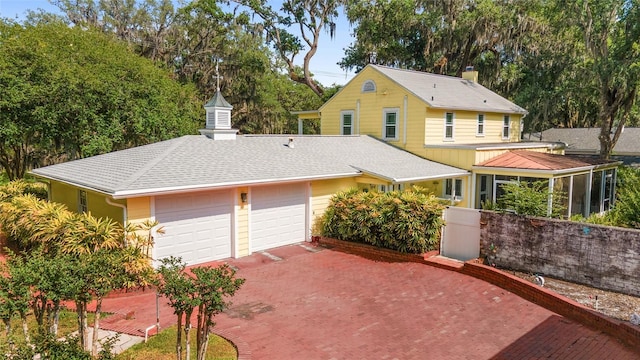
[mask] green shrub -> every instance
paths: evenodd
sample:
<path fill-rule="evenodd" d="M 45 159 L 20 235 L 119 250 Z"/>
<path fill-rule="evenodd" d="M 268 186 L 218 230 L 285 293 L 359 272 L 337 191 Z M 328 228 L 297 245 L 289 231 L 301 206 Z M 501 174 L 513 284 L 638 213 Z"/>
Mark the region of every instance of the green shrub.
<path fill-rule="evenodd" d="M 566 214 L 567 209 L 563 204 L 566 197 L 565 193 L 557 190 L 550 192 L 548 188 L 548 181 L 543 180 L 539 181 L 529 182 L 524 181 L 512 182 L 502 185 L 504 193 L 498 200 L 498 204 L 494 205 L 501 210 L 511 210 L 520 215 L 525 215 L 542 217 L 561 218 Z M 550 211 L 548 202 L 550 197 L 553 199 Z"/>
<path fill-rule="evenodd" d="M 634 228 L 640 228 L 640 188 L 638 185 L 640 182 L 640 169 L 626 166 L 619 167 L 616 191 L 616 201 L 611 211 L 609 211 L 611 217 L 615 220 L 615 225 L 620 226 Z"/>
<path fill-rule="evenodd" d="M 375 192 L 362 192 L 356 189 L 351 190 L 334 195 L 322 219 L 322 235 L 343 240 L 363 243 L 407 253 L 424 253 L 438 248 L 441 228 L 444 224 L 442 214 L 445 207 L 442 201 L 418 188 L 407 191 L 383 193 Z"/>
<path fill-rule="evenodd" d="M 41 200 L 45 200 L 48 198 L 47 187 L 43 184 L 29 181 L 21 180 L 16 180 L 0 185 L 0 202 L 7 201 L 11 200 L 13 197 L 17 196 L 30 194 Z"/>

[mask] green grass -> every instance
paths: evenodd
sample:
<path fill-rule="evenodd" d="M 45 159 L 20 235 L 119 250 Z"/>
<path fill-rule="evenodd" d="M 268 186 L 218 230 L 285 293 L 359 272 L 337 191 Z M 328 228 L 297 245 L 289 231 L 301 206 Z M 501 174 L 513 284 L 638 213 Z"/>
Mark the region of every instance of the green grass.
<path fill-rule="evenodd" d="M 59 315 L 58 336 L 62 337 L 78 330 L 77 321 L 77 315 L 74 311 L 66 310 L 62 310 Z M 23 342 L 24 338 L 22 330 L 22 321 L 18 318 L 13 318 L 11 324 L 12 331 L 11 332 L 11 336 L 19 343 Z M 31 336 L 35 335 L 37 331 L 37 324 L 34 316 L 31 313 L 27 318 L 27 323 Z M 0 333 L 0 343 L 6 343 L 7 339 L 4 330 L 4 323 L 2 323 L 3 327 Z M 93 324 L 94 314 L 92 313 L 88 313 L 88 323 Z M 109 314 L 102 314 L 105 318 Z"/>
<path fill-rule="evenodd" d="M 176 327 L 173 326 L 162 331 L 157 335 L 150 338 L 148 342 L 137 344 L 116 357 L 117 360 L 141 360 L 145 359 L 162 360 L 174 360 L 176 357 L 175 351 L 176 337 Z M 206 357 L 209 360 L 237 360 L 237 352 L 233 344 L 221 337 L 211 334 L 209 342 Z M 191 359 L 196 359 L 196 338 L 195 329 L 191 331 Z M 184 355 L 184 341 L 183 343 L 183 357 Z"/>

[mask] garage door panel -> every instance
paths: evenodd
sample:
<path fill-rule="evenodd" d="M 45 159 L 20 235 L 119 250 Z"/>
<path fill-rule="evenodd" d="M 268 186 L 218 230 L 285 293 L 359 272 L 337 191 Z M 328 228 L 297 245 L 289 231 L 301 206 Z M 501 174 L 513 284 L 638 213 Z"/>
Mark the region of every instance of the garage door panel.
<path fill-rule="evenodd" d="M 306 226 L 306 183 L 261 187 L 252 189 L 252 206 L 251 216 L 252 250 L 257 251 L 290 244 L 305 240 Z"/>
<path fill-rule="evenodd" d="M 179 256 L 189 265 L 225 258 L 231 256 L 231 228 L 232 196 L 230 191 L 219 191 L 215 192 L 205 192 L 194 195 L 174 195 L 155 198 L 156 219 L 164 229 L 165 233 L 156 239 L 156 255 L 158 259 L 170 256 Z"/>

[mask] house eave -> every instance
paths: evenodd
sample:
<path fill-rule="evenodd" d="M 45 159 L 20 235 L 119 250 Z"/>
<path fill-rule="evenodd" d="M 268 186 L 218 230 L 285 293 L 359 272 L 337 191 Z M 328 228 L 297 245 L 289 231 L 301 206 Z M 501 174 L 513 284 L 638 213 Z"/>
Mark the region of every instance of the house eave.
<path fill-rule="evenodd" d="M 383 180 L 387 181 L 393 184 L 397 184 L 404 183 L 425 181 L 445 179 L 466 176 L 472 175 L 467 171 L 452 173 L 441 174 L 429 176 L 421 176 L 405 178 L 395 178 L 386 176 L 362 169 L 357 169 L 362 171 L 366 175 L 367 175 Z"/>
<path fill-rule="evenodd" d="M 430 108 L 441 110 L 449 110 L 468 111 L 484 113 L 510 114 L 526 116 L 529 112 L 523 109 L 520 110 L 510 109 L 484 108 L 482 109 L 475 107 L 454 106 L 434 105 L 425 99 L 421 98 Z"/>
<path fill-rule="evenodd" d="M 113 199 L 120 199 L 150 196 L 154 196 L 176 194 L 198 191 L 219 190 L 234 188 L 244 186 L 254 186 L 261 185 L 290 183 L 304 181 L 311 181 L 342 178 L 355 177 L 360 176 L 361 173 L 354 172 L 352 173 L 333 174 L 317 176 L 310 176 L 270 179 L 264 179 L 252 181 L 222 182 L 224 183 L 193 185 L 143 189 L 116 191 L 113 195 Z"/>
<path fill-rule="evenodd" d="M 517 168 L 501 167 L 479 166 L 472 166 L 473 171 L 487 170 L 491 171 L 512 172 L 524 173 L 542 175 L 551 175 L 553 176 L 558 175 L 575 173 L 584 172 L 595 170 L 599 166 L 592 165 L 581 167 L 565 169 L 554 170 L 548 169 L 525 169 Z"/>
<path fill-rule="evenodd" d="M 528 142 L 522 142 L 512 143 L 506 142 L 503 144 L 453 144 L 452 145 L 446 144 L 424 144 L 423 147 L 427 149 L 441 148 L 448 149 L 478 150 L 488 151 L 499 150 L 508 150 L 525 149 L 540 148 L 557 149 L 563 146 L 559 143 L 550 143 Z"/>
<path fill-rule="evenodd" d="M 68 184 L 81 189 L 99 193 L 102 194 L 113 197 L 113 191 L 89 185 L 82 183 L 71 181 L 64 179 L 58 177 L 40 174 L 32 171 L 28 173 L 35 177 Z"/>

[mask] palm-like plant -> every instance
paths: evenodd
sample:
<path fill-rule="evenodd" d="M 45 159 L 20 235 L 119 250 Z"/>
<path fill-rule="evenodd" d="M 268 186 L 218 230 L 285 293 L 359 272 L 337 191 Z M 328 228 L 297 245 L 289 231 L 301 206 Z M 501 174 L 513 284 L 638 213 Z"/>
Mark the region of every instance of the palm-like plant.
<path fill-rule="evenodd" d="M 96 252 L 102 249 L 114 249 L 121 247 L 124 236 L 124 231 L 121 225 L 114 221 L 108 218 L 95 218 L 89 213 L 74 215 L 70 223 L 72 227 L 69 232 L 69 235 L 64 242 L 61 249 L 64 253 L 80 255 L 88 254 Z"/>
<path fill-rule="evenodd" d="M 52 202 L 40 201 L 37 205 L 37 210 L 31 220 L 33 224 L 31 226 L 31 243 L 35 245 L 40 245 L 48 252 L 55 254 L 57 250 L 67 237 L 71 228 L 73 217 L 73 213 L 66 209 L 64 205 Z"/>

